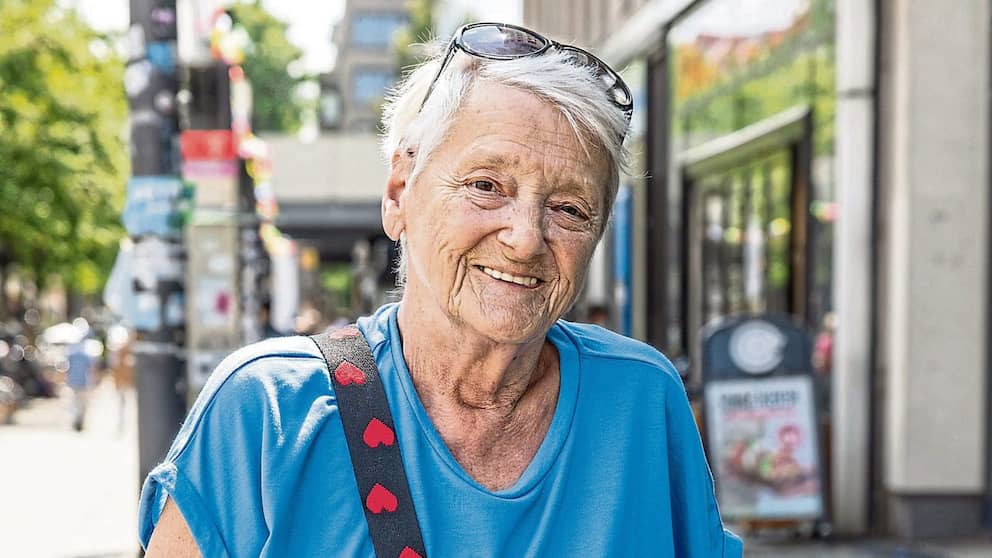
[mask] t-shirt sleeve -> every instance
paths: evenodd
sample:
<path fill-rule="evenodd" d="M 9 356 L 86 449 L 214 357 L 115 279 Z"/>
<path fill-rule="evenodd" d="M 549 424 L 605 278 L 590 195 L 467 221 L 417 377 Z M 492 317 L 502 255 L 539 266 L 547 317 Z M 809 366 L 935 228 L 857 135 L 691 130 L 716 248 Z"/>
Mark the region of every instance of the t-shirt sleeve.
<path fill-rule="evenodd" d="M 723 526 L 715 495 L 713 478 L 705 457 L 697 426 L 682 383 L 672 370 L 672 384 L 667 391 L 666 402 L 666 414 L 668 418 L 668 455 L 671 480 L 672 517 L 675 534 L 675 555 L 688 558 L 741 558 L 743 553 L 743 542 Z"/>
<path fill-rule="evenodd" d="M 262 445 L 271 421 L 267 421 L 267 385 L 261 373 L 262 365 L 245 355 L 245 348 L 224 361 L 213 374 L 191 409 L 164 461 L 149 474 L 142 488 L 139 512 L 139 535 L 142 546 L 146 549 L 167 500 L 172 499 L 185 519 L 202 555 L 212 557 L 257 556 L 266 539 L 267 529 L 263 518 L 260 480 L 262 476 Z"/>

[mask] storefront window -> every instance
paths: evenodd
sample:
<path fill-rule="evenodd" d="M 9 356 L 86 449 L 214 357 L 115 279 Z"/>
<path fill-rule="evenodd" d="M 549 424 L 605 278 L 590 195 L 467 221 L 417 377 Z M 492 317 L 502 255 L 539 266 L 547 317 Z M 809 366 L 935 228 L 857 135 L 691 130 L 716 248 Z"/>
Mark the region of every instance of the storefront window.
<path fill-rule="evenodd" d="M 780 151 L 728 172 L 707 178 L 696 185 L 701 202 L 694 204 L 700 226 L 699 239 L 701 255 L 702 322 L 707 323 L 720 317 L 740 313 L 789 312 L 788 288 L 791 276 L 789 236 L 792 216 L 787 153 Z"/>
<path fill-rule="evenodd" d="M 686 316 L 677 311 L 667 311 L 671 332 L 685 326 L 679 338 L 669 335 L 667 351 L 672 355 L 691 350 L 690 330 L 719 317 L 742 312 L 790 312 L 799 307 L 811 323 L 817 323 L 830 308 L 830 224 L 834 217 L 832 168 L 835 106 L 834 4 L 832 0 L 708 0 L 674 24 L 666 39 L 670 72 L 669 95 L 670 153 L 669 206 L 674 210 L 668 221 L 674 280 L 669 280 L 668 307 L 695 314 Z M 795 157 L 786 146 L 772 147 L 692 185 L 695 193 L 686 193 L 681 155 L 701 146 L 708 146 L 756 123 L 763 123 L 798 107 L 807 107 L 811 114 L 810 184 L 797 182 Z M 800 240 L 814 244 L 809 259 L 795 257 L 794 220 L 808 210 L 808 233 Z M 809 276 L 809 304 L 797 304 L 792 284 Z M 688 266 L 697 266 L 699 285 L 692 284 Z M 683 207 L 688 207 L 690 222 L 683 224 L 678 217 Z M 809 193 L 797 198 L 794 191 L 800 187 Z"/>

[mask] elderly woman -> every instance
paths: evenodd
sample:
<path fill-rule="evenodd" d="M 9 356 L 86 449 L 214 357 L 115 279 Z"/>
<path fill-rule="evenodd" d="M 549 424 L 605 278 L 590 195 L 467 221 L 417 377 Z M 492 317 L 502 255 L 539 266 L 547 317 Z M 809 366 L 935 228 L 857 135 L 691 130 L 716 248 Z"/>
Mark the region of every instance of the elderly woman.
<path fill-rule="evenodd" d="M 238 351 L 220 365 L 199 397 L 165 461 L 147 479 L 141 498 L 140 532 L 148 556 L 208 556 L 506 557 L 625 556 L 738 557 L 742 543 L 722 526 L 698 433 L 680 379 L 667 359 L 651 347 L 599 328 L 560 320 L 580 294 L 592 253 L 607 224 L 624 160 L 622 144 L 632 107 L 629 91 L 614 71 L 587 52 L 551 41 L 530 30 L 503 24 L 474 24 L 461 28 L 446 50 L 411 73 L 387 105 L 385 124 L 390 173 L 381 205 L 385 234 L 402 245 L 403 299 L 320 341 L 304 337 L 273 339 Z M 356 396 L 373 383 L 382 395 Z M 366 418 L 379 403 L 382 413 Z"/>

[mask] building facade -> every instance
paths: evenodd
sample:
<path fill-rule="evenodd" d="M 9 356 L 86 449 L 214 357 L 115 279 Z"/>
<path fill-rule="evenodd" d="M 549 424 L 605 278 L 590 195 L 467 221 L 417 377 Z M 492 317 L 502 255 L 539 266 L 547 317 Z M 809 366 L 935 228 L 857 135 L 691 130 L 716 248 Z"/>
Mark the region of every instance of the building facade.
<path fill-rule="evenodd" d="M 301 243 L 304 263 L 304 313 L 314 317 L 311 325 L 318 329 L 337 319 L 350 320 L 379 306 L 389 295 L 396 281 L 389 262 L 396 249 L 382 231 L 380 207 L 389 167 L 380 154 L 378 133 L 381 103 L 399 76 L 396 37 L 408 26 L 410 5 L 403 0 L 346 0 L 342 16 L 330 35 L 337 53 L 332 71 L 319 77 L 319 133 L 314 137 L 266 137 L 274 162 L 275 172 L 272 187 L 281 207 L 276 222 L 280 229 Z"/>
<path fill-rule="evenodd" d="M 325 96 L 324 104 L 333 105 L 323 107 L 325 127 L 337 128 L 351 132 L 371 132 L 376 130 L 378 125 L 377 107 L 381 104 L 385 93 L 395 82 L 399 74 L 397 66 L 394 41 L 397 32 L 404 28 L 409 20 L 407 3 L 403 0 L 347 0 L 342 20 L 334 27 L 333 40 L 337 50 L 337 57 L 333 71 L 322 78 L 322 89 L 335 91 L 335 96 Z"/>
<path fill-rule="evenodd" d="M 524 23 L 560 40 L 588 47 L 622 71 L 634 93 L 636 109 L 629 143 L 642 178 L 630 178 L 621 189 L 602 266 L 615 328 L 648 341 L 684 365 L 689 392 L 700 387 L 699 354 L 703 326 L 730 315 L 773 313 L 787 315 L 830 342 L 820 375 L 826 520 L 839 532 L 928 536 L 978 532 L 990 524 L 989 331 L 990 289 L 989 103 L 990 1 L 968 0 L 950 6 L 919 0 L 584 0 L 524 0 Z"/>

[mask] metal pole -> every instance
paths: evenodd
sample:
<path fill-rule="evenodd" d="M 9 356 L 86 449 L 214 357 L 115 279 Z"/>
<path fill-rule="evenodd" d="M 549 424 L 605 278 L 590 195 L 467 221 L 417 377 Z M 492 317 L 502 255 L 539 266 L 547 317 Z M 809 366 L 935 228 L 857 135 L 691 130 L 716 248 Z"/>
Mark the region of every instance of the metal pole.
<path fill-rule="evenodd" d="M 165 184 L 171 179 L 178 181 L 178 169 L 175 54 L 177 34 L 175 0 L 131 0 L 130 58 L 125 76 L 131 115 L 132 172 L 134 177 L 155 177 Z M 142 480 L 164 457 L 185 415 L 184 382 L 185 358 L 184 347 L 185 323 L 173 319 L 169 309 L 182 306 L 183 282 L 174 280 L 163 281 L 135 281 L 135 289 L 142 297 L 156 297 L 160 310 L 159 318 L 154 325 L 145 324 L 137 328 L 137 341 L 134 347 L 138 412 L 139 473 Z M 183 265 L 182 235 L 160 236 L 143 232 L 133 236 L 136 243 L 163 241 L 168 245 L 171 258 L 161 269 Z"/>
<path fill-rule="evenodd" d="M 259 236 L 259 221 L 255 209 L 254 183 L 246 168 L 246 161 L 242 160 L 239 163 L 239 194 L 238 217 L 239 229 L 240 305 L 242 320 L 242 341 L 247 344 L 256 342 L 262 339 L 264 334 L 263 330 L 264 324 L 259 323 L 258 317 L 261 310 L 261 294 L 260 290 L 261 270 L 265 254 Z"/>
<path fill-rule="evenodd" d="M 670 256 L 667 246 L 667 230 L 669 206 L 669 189 L 674 187 L 668 183 L 668 109 L 666 105 L 669 70 L 668 56 L 663 42 L 660 49 L 649 56 L 647 73 L 648 121 L 646 144 L 648 156 L 648 175 L 646 193 L 647 209 L 645 254 L 647 278 L 647 288 L 645 292 L 645 304 L 647 308 L 646 341 L 660 350 L 668 350 L 668 292 Z"/>

